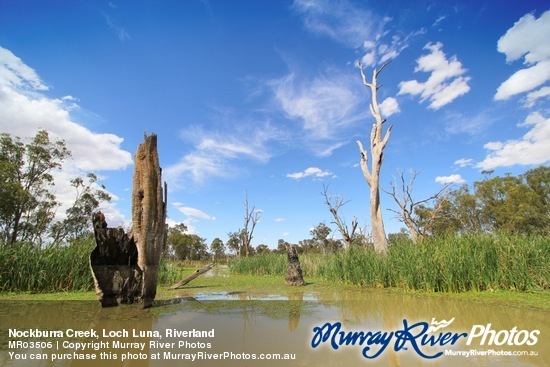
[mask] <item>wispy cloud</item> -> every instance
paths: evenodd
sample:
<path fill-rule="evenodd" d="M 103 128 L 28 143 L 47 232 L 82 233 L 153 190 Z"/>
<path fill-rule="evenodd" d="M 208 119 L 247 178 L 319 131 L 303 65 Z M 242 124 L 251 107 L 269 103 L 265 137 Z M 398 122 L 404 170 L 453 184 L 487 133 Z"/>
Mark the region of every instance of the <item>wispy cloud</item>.
<path fill-rule="evenodd" d="M 128 39 L 130 39 L 130 35 L 128 33 L 125 29 L 125 28 L 119 25 L 112 19 L 110 15 L 104 13 L 104 17 L 110 29 L 113 31 L 120 41 L 124 41 Z"/>
<path fill-rule="evenodd" d="M 417 61 L 417 66 L 414 71 L 417 72 L 421 71 L 430 73 L 429 77 L 425 82 L 421 82 L 414 80 L 404 81 L 399 84 L 400 89 L 398 95 L 410 94 L 414 96 L 419 95 L 421 102 L 428 100 L 430 101 L 428 108 L 436 110 L 450 103 L 460 96 L 466 94 L 470 89 L 468 83 L 471 78 L 463 76 L 466 72 L 461 63 L 455 55 L 448 59 L 442 51 L 443 43 L 429 43 L 423 48 L 429 51 L 429 54 L 421 56 Z"/>
<path fill-rule="evenodd" d="M 467 182 L 462 178 L 460 174 L 452 174 L 454 175 L 444 176 L 440 176 L 436 177 L 435 181 L 436 183 L 445 184 L 459 184 Z"/>
<path fill-rule="evenodd" d="M 549 86 L 545 86 L 535 91 L 529 93 L 523 98 L 522 99 L 523 106 L 526 108 L 530 108 L 534 107 L 537 101 L 544 99 L 548 99 L 550 96 L 550 88 Z"/>
<path fill-rule="evenodd" d="M 308 177 L 318 178 L 322 178 L 324 177 L 333 175 L 332 172 L 315 167 L 309 167 L 303 171 L 291 173 L 287 174 L 286 177 L 297 180 Z"/>
<path fill-rule="evenodd" d="M 500 118 L 492 109 L 486 109 L 472 115 L 460 112 L 452 111 L 447 112 L 444 117 L 445 131 L 450 134 L 462 134 L 477 135 L 485 130 Z"/>
<path fill-rule="evenodd" d="M 459 167 L 463 168 L 468 167 L 473 165 L 473 159 L 469 158 L 462 158 L 457 160 L 453 163 Z"/>
<path fill-rule="evenodd" d="M 364 97 L 360 94 L 360 84 L 351 75 L 333 70 L 322 75 L 318 75 L 311 80 L 299 80 L 294 73 L 269 83 L 273 91 L 277 104 L 289 119 L 296 121 L 300 124 L 303 132 L 303 140 L 315 154 L 322 156 L 330 155 L 332 151 L 344 144 L 343 139 L 349 128 L 359 121 L 369 117 L 365 107 L 363 110 L 359 108 L 364 101 Z"/>
<path fill-rule="evenodd" d="M 204 183 L 207 179 L 218 178 L 228 178 L 243 173 L 241 168 L 235 163 L 241 159 L 261 163 L 267 163 L 271 157 L 270 149 L 268 143 L 273 140 L 277 140 L 281 136 L 280 132 L 269 123 L 259 124 L 240 123 L 232 125 L 236 127 L 229 131 L 225 129 L 206 131 L 199 127 L 187 127 L 181 137 L 186 143 L 191 144 L 191 150 L 182 156 L 178 162 L 168 166 L 163 171 L 174 188 L 178 189 Z M 192 181 L 186 183 L 183 179 Z"/>
<path fill-rule="evenodd" d="M 367 66 L 374 66 L 395 58 L 407 47 L 410 37 L 419 33 L 414 32 L 404 37 L 399 34 L 387 30 L 387 24 L 391 22 L 392 18 L 382 16 L 365 7 L 361 7 L 347 0 L 330 1 L 326 0 L 294 0 L 293 9 L 303 17 L 306 29 L 315 34 L 326 36 L 348 47 L 359 50 L 365 54 L 360 61 Z"/>
<path fill-rule="evenodd" d="M 475 166 L 483 170 L 488 170 L 500 167 L 507 167 L 517 165 L 538 165 L 550 162 L 550 119 L 546 118 L 539 112 L 533 112 L 527 117 L 526 121 L 518 125 L 518 127 L 529 127 L 530 129 L 522 138 L 509 140 L 504 142 L 495 141 L 484 144 L 484 148 L 490 152 L 483 161 L 480 162 Z"/>
<path fill-rule="evenodd" d="M 532 14 L 526 14 L 515 23 L 497 42 L 497 50 L 506 55 L 506 61 L 510 63 L 524 57 L 524 64 L 526 68 L 521 69 L 513 74 L 499 86 L 494 97 L 495 100 L 505 100 L 515 95 L 530 91 L 546 84 L 550 79 L 550 47 L 548 47 L 548 34 L 550 34 L 550 10 L 542 14 L 538 19 Z M 531 94 L 531 100 L 538 96 L 547 96 L 547 93 Z"/>
<path fill-rule="evenodd" d="M 356 48 L 362 45 L 365 40 L 373 39 L 377 34 L 382 34 L 384 25 L 387 20 L 381 18 L 370 10 L 358 7 L 348 1 L 344 0 L 331 1 L 327 0 L 294 0 L 293 7 L 303 18 L 306 29 L 316 34 L 328 36 L 337 42 L 342 43 L 352 48 Z"/>

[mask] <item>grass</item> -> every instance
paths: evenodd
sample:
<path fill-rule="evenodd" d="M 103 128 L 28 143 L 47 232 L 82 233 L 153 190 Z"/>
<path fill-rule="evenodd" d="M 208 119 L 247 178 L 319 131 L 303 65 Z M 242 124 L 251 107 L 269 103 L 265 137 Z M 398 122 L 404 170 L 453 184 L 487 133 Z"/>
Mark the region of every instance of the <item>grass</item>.
<path fill-rule="evenodd" d="M 455 292 L 497 290 L 532 291 L 549 290 L 550 284 L 550 242 L 547 237 L 528 237 L 483 234 L 458 237 L 438 238 L 430 238 L 420 243 L 402 241 L 391 246 L 386 255 L 380 255 L 371 250 L 352 249 L 348 251 L 329 255 L 307 254 L 300 257 L 301 266 L 305 277 L 319 278 L 329 282 L 358 285 L 376 288 L 398 288 L 431 292 Z M 266 274 L 283 276 L 286 271 L 286 255 L 269 254 L 234 260 L 230 265 L 233 273 L 262 275 Z"/>

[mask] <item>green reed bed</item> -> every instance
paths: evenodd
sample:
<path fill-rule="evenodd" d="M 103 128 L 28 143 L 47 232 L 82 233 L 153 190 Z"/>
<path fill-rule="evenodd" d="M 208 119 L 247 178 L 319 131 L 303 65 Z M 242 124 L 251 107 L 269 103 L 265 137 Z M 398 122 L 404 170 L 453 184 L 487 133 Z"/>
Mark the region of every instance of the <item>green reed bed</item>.
<path fill-rule="evenodd" d="M 93 285 L 89 264 L 89 256 L 95 245 L 94 241 L 89 239 L 76 242 L 69 246 L 55 246 L 40 249 L 25 243 L 19 243 L 9 246 L 0 246 L 0 292 L 19 291 L 38 292 L 91 290 Z"/>
<path fill-rule="evenodd" d="M 429 238 L 420 243 L 409 241 L 402 241 L 391 245 L 386 255 L 380 255 L 371 250 L 351 249 L 350 251 L 327 255 L 315 255 L 307 254 L 299 256 L 305 277 L 319 278 L 326 281 L 360 285 L 371 287 L 395 287 L 413 290 L 456 292 L 475 290 L 503 289 L 524 291 L 531 290 L 544 290 L 550 288 L 550 239 L 546 237 L 525 237 L 517 236 L 480 234 L 441 238 Z M 236 273 L 282 275 L 286 273 L 286 255 L 269 254 L 234 260 L 231 264 L 231 271 Z"/>

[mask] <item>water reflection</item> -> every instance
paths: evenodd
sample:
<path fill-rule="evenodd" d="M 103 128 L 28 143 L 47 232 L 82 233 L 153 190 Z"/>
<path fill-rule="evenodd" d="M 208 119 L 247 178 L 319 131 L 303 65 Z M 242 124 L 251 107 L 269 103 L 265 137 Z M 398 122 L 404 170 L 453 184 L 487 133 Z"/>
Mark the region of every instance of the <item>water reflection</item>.
<path fill-rule="evenodd" d="M 325 346 L 315 349 L 310 348 L 313 327 L 331 321 L 342 321 L 344 330 L 383 330 L 390 331 L 402 328 L 404 318 L 410 322 L 455 319 L 449 330 L 469 332 L 473 325 L 490 323 L 493 330 L 510 330 L 514 327 L 527 330 L 541 329 L 538 345 L 531 347 L 480 347 L 476 349 L 535 350 L 539 352 L 538 357 L 445 357 L 429 362 L 429 366 L 550 366 L 550 352 L 542 347 L 548 343 L 550 324 L 547 312 L 494 306 L 452 299 L 427 297 L 376 290 L 317 290 L 313 287 L 305 287 L 285 295 L 244 292 L 199 293 L 156 303 L 156 307 L 144 310 L 133 306 L 125 306 L 114 308 L 101 308 L 97 302 L 0 302 L 0 366 L 178 366 L 187 363 L 194 366 L 210 366 L 214 364 L 226 366 L 303 366 L 307 365 L 326 366 L 350 365 L 389 366 L 422 366 L 428 363 L 411 351 L 395 352 L 388 350 L 375 360 L 366 361 L 361 355 L 359 347 L 343 347 L 336 351 Z M 100 334 L 98 339 L 73 339 L 82 342 L 110 342 L 109 348 L 102 349 L 105 357 L 117 355 L 117 359 L 51 361 L 52 350 L 18 349 L 18 353 L 27 354 L 47 353 L 49 360 L 13 360 L 8 353 L 8 331 L 14 329 L 65 330 L 69 329 L 114 332 L 129 331 L 129 336 L 111 339 Z M 188 361 L 164 359 L 164 353 L 180 354 L 197 352 L 214 353 L 267 353 L 296 354 L 296 360 L 283 361 L 203 360 Z M 215 338 L 188 338 L 164 335 L 167 329 L 181 330 L 215 330 Z M 91 345 L 79 351 L 62 346 L 53 354 L 89 353 L 99 356 L 99 352 Z M 114 339 L 127 343 L 144 343 L 142 348 L 119 349 L 113 344 Z M 133 336 L 134 330 L 137 335 L 147 335 L 157 331 L 163 338 Z M 147 358 L 122 361 L 122 356 L 138 358 L 140 354 Z M 457 349 L 469 349 L 463 342 Z M 169 344 L 155 345 L 155 341 Z"/>

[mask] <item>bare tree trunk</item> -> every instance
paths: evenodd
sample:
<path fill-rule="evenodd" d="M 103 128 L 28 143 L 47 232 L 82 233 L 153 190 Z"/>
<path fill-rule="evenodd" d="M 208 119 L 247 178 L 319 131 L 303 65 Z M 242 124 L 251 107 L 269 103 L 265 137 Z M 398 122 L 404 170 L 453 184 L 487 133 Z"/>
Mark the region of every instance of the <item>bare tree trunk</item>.
<path fill-rule="evenodd" d="M 139 145 L 135 157 L 135 164 L 133 180 L 132 203 L 132 234 L 138 250 L 138 265 L 143 271 L 141 298 L 142 306 L 146 308 L 152 305 L 155 297 L 158 277 L 158 266 L 161 254 L 164 249 L 166 237 L 165 221 L 166 217 L 166 184 L 163 193 L 162 178 L 157 149 L 157 135 L 145 136 L 145 141 Z"/>
<path fill-rule="evenodd" d="M 370 106 L 370 111 L 376 122 L 373 125 L 370 138 L 371 166 L 370 172 L 368 165 L 368 155 L 360 141 L 357 141 L 361 155 L 361 167 L 365 178 L 370 188 L 370 209 L 371 223 L 374 246 L 375 250 L 380 253 L 386 253 L 388 244 L 382 216 L 380 200 L 379 183 L 380 171 L 383 159 L 383 150 L 387 144 L 389 139 L 392 126 L 389 127 L 385 134 L 383 134 L 383 124 L 387 121 L 381 117 L 377 97 L 377 92 L 379 88 L 377 84 L 377 76 L 385 67 L 389 63 L 385 63 L 379 70 L 374 70 L 371 82 L 367 82 L 361 63 L 359 65 L 364 85 L 371 89 L 372 100 Z"/>
<path fill-rule="evenodd" d="M 260 216 L 260 212 L 256 210 L 254 206 L 250 209 L 249 206 L 247 192 L 245 195 L 245 209 L 244 228 L 242 232 L 242 239 L 243 245 L 245 249 L 245 256 L 248 257 L 249 255 L 249 248 L 253 237 L 253 233 L 256 225 L 259 221 Z"/>

